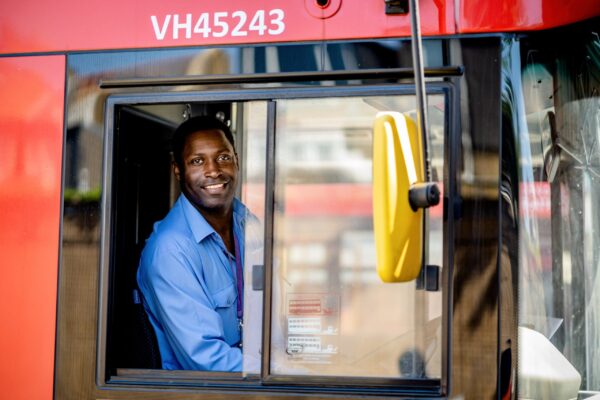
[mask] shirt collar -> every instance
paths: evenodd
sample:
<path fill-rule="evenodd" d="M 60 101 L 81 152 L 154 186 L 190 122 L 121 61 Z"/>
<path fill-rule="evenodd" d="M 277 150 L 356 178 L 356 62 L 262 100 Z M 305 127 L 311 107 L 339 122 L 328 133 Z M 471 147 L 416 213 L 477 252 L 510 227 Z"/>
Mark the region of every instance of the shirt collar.
<path fill-rule="evenodd" d="M 181 207 L 185 218 L 191 230 L 195 240 L 198 244 L 208 236 L 216 232 L 213 228 L 187 198 L 183 193 L 182 193 L 177 201 L 179 207 Z M 239 199 L 235 198 L 233 200 L 233 211 L 234 233 L 239 235 L 243 230 L 244 221 L 248 212 L 247 208 L 243 205 Z"/>

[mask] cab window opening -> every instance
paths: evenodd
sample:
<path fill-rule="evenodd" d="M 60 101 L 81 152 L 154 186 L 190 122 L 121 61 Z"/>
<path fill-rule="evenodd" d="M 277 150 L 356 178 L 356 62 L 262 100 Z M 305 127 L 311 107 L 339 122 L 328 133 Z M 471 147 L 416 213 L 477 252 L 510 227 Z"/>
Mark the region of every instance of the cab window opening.
<path fill-rule="evenodd" d="M 232 103 L 212 103 L 208 104 L 181 104 L 134 106 L 120 106 L 115 110 L 116 126 L 113 167 L 114 175 L 112 196 L 115 210 L 114 216 L 112 268 L 107 345 L 107 365 L 109 369 L 122 368 L 142 368 L 159 369 L 163 367 L 156 345 L 156 333 L 143 306 L 144 298 L 136 279 L 140 256 L 155 223 L 163 219 L 180 196 L 181 188 L 172 169 L 173 156 L 171 146 L 172 133 L 181 121 L 200 115 L 210 115 L 231 125 Z M 233 191 L 239 194 L 239 189 L 234 186 Z M 147 344 L 153 344 L 147 349 Z"/>
<path fill-rule="evenodd" d="M 401 288 L 377 284 L 374 266 L 370 203 L 372 126 L 376 112 L 397 109 L 411 119 L 414 115 L 414 96 L 402 92 L 394 95 L 360 97 L 356 96 L 215 102 L 191 102 L 140 105 L 115 102 L 111 194 L 111 249 L 106 339 L 106 381 L 114 383 L 127 382 L 136 377 L 169 377 L 233 383 L 244 377 L 260 382 L 265 372 L 261 371 L 263 336 L 269 337 L 270 355 L 267 375 L 276 383 L 296 377 L 299 383 L 340 376 L 349 382 L 414 382 L 434 392 L 442 376 L 441 292 L 425 292 L 409 282 Z M 240 177 L 234 194 L 256 216 L 256 225 L 249 228 L 258 239 L 256 244 L 246 238 L 243 305 L 243 354 L 241 368 L 232 374 L 219 367 L 203 371 L 187 365 L 165 366 L 160 351 L 148 351 L 147 335 L 157 342 L 155 326 L 143 306 L 144 293 L 140 291 L 136 277 L 142 252 L 155 223 L 165 218 L 183 195 L 180 180 L 190 172 L 187 165 L 172 170 L 173 156 L 170 141 L 181 121 L 208 113 L 224 119 L 233 132 Z M 405 317 L 410 323 L 400 332 L 388 332 L 388 338 L 361 336 L 355 329 L 363 324 L 357 319 L 347 320 L 352 313 L 384 305 L 386 297 L 399 290 L 404 293 L 407 309 L 397 311 L 396 323 Z M 267 264 L 262 243 L 266 227 L 265 194 L 268 168 L 274 168 L 273 238 L 272 281 L 268 282 L 274 314 L 271 318 L 271 331 L 263 332 L 263 278 Z M 446 91 L 439 90 L 430 96 L 431 135 L 433 178 L 439 181 L 444 179 L 447 113 Z M 443 266 L 443 227 L 441 206 L 428 214 L 428 257 L 432 263 Z M 232 288 L 219 299 L 218 306 L 237 308 L 236 289 Z M 274 148 L 267 150 L 270 120 L 277 129 Z M 318 302 L 325 313 L 303 308 L 307 302 Z M 374 365 L 368 374 L 354 366 L 365 361 Z M 211 181 L 209 190 L 219 191 L 225 181 Z M 399 341 L 403 344 L 398 353 L 386 354 Z M 274 165 L 267 165 L 268 151 L 274 151 Z M 421 331 L 423 342 L 416 343 L 417 331 Z M 382 326 L 371 331 L 383 333 L 386 329 Z M 352 344 L 358 341 L 365 345 L 359 349 Z M 376 360 L 387 354 L 386 362 Z M 184 190 L 195 191 L 189 184 Z M 354 195 L 344 200 L 344 193 Z M 371 296 L 378 291 L 383 297 Z M 224 243 L 224 250 L 233 250 Z"/>

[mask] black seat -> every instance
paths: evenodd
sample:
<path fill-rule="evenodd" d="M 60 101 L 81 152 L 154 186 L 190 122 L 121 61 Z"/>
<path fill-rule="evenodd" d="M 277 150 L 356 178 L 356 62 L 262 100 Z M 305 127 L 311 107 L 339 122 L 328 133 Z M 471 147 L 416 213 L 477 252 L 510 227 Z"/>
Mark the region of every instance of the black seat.
<path fill-rule="evenodd" d="M 138 339 L 138 343 L 133 346 L 131 356 L 138 368 L 157 369 L 162 369 L 161 358 L 155 333 L 147 314 L 143 306 L 142 299 L 139 289 L 134 288 L 132 292 L 133 298 L 133 303 L 135 322 L 134 324 L 136 332 L 132 332 L 132 336 Z"/>

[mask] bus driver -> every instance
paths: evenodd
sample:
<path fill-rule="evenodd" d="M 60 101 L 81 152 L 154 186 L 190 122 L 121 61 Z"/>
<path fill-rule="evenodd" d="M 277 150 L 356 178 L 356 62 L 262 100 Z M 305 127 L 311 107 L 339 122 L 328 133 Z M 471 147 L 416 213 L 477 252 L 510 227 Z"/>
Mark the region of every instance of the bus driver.
<path fill-rule="evenodd" d="M 156 223 L 142 253 L 136 278 L 144 299 L 144 306 L 156 334 L 164 369 L 177 369 L 215 371 L 242 371 L 241 328 L 243 308 L 243 259 L 245 244 L 244 232 L 246 223 L 257 218 L 234 196 L 238 180 L 239 164 L 232 134 L 228 126 L 217 118 L 205 116 L 191 118 L 180 125 L 174 133 L 172 141 L 174 173 L 180 184 L 182 194 L 164 219 Z"/>

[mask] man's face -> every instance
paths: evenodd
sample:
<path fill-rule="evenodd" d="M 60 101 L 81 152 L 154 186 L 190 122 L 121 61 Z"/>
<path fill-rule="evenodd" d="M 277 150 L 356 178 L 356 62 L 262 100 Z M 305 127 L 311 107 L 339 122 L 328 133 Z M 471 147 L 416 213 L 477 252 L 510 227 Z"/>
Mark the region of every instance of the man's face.
<path fill-rule="evenodd" d="M 207 212 L 214 213 L 226 212 L 230 209 L 237 185 L 238 163 L 237 156 L 231 144 L 221 130 L 212 130 L 200 131 L 193 133 L 186 138 L 182 153 L 182 166 L 175 164 L 175 174 L 180 183 L 182 191 L 201 213 Z"/>

